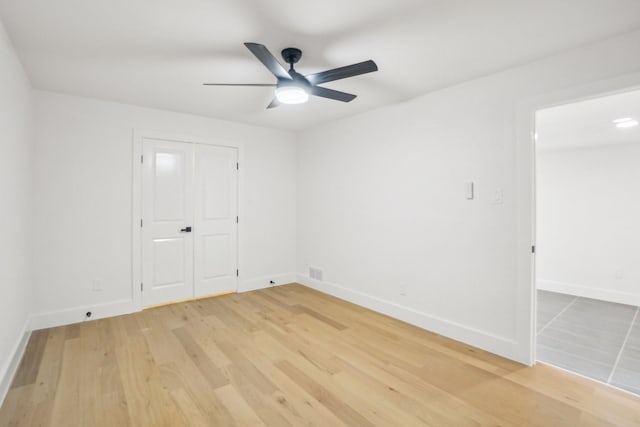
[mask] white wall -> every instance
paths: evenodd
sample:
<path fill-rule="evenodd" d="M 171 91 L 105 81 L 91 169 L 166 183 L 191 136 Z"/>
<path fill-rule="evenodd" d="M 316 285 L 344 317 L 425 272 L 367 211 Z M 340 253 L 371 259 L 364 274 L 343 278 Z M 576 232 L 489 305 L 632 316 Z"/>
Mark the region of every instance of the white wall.
<path fill-rule="evenodd" d="M 12 361 L 13 356 L 20 353 L 20 346 L 24 344 L 25 330 L 32 296 L 30 267 L 32 195 L 32 139 L 32 101 L 30 84 L 6 34 L 3 26 L 0 21 L 0 225 L 2 229 L 2 236 L 0 240 L 0 402 L 2 401 L 15 365 Z"/>
<path fill-rule="evenodd" d="M 539 152 L 537 156 L 537 280 L 538 288 L 622 303 L 640 305 L 640 193 L 640 141 L 636 144 L 622 144 L 576 149 Z"/>
<path fill-rule="evenodd" d="M 518 165 L 527 155 L 516 142 L 524 127 L 525 135 L 532 117 L 519 117 L 520 106 L 528 100 L 640 71 L 640 56 L 627 54 L 640 44 L 640 31 L 423 96 L 416 99 L 322 126 L 301 135 L 298 157 L 298 274 L 301 282 L 432 330 L 526 363 L 532 362 L 530 303 L 532 291 L 526 274 L 531 241 L 527 241 L 526 207 L 528 202 L 527 172 Z M 308 275 L 308 265 L 324 269 L 324 281 L 311 280 Z M 465 181 L 475 181 L 476 197 L 472 202 L 465 199 Z M 496 191 L 502 191 L 503 203 L 495 203 Z M 636 84 L 640 84 L 640 75 L 634 76 Z"/>
<path fill-rule="evenodd" d="M 98 317 L 117 313 L 127 309 L 126 301 L 131 300 L 132 278 L 132 150 L 133 128 L 178 133 L 243 143 L 241 165 L 242 191 L 240 205 L 244 215 L 240 220 L 240 250 L 241 290 L 266 285 L 271 278 L 280 283 L 295 280 L 296 162 L 295 135 L 288 133 L 201 117 L 45 92 L 35 92 L 37 126 L 36 151 L 35 280 L 36 298 L 34 327 L 41 327 L 64 322 L 82 320 L 82 314 L 89 308 Z M 95 277 L 103 280 L 103 292 L 93 292 L 90 285 Z"/>

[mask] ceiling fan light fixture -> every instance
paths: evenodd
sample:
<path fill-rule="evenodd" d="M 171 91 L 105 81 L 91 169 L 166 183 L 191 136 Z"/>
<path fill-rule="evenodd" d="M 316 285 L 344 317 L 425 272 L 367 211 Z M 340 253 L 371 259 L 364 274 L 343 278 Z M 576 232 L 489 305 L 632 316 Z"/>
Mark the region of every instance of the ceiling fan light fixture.
<path fill-rule="evenodd" d="M 275 95 L 277 99 L 280 103 L 287 104 L 299 104 L 306 103 L 309 99 L 309 94 L 303 87 L 292 85 L 288 85 L 286 86 L 280 86 L 275 89 Z"/>

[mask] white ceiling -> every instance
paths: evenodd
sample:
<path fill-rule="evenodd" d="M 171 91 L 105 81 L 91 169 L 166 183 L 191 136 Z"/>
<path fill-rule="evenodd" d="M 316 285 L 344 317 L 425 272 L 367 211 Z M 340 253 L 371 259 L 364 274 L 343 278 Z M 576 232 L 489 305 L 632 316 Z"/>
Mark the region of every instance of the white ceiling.
<path fill-rule="evenodd" d="M 0 15 L 36 88 L 286 129 L 301 130 L 335 119 L 404 100 L 433 90 L 518 65 L 591 42 L 640 28 L 640 0 L 327 0 L 321 1 L 189 0 L 0 0 Z M 201 86 L 201 82 L 274 82 L 273 78 L 242 44 L 247 41 L 265 44 L 277 57 L 282 47 L 299 47 L 305 52 L 297 70 L 308 74 L 373 58 L 381 71 L 330 84 L 325 86 L 360 95 L 348 104 L 317 98 L 304 105 L 265 110 L 272 97 L 271 88 L 221 88 Z"/>
<path fill-rule="evenodd" d="M 640 90 L 627 92 L 549 108 L 538 111 L 536 115 L 537 149 L 542 151 L 601 146 L 619 144 L 640 143 L 640 126 L 629 128 L 617 128 L 613 122 L 615 119 L 628 118 L 640 121 Z"/>

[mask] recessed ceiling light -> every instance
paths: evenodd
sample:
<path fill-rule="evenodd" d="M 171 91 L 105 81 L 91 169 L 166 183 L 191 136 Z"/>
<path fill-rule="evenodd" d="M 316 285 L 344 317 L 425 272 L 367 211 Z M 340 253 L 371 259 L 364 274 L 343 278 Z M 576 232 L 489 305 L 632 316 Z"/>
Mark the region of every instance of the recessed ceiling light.
<path fill-rule="evenodd" d="M 620 118 L 613 120 L 613 123 L 616 124 L 624 122 L 632 121 L 634 119 L 627 117 L 625 118 Z"/>
<path fill-rule="evenodd" d="M 636 120 L 627 120 L 629 121 L 625 121 L 617 123 L 616 122 L 616 127 L 621 128 L 628 128 L 638 126 L 639 122 Z"/>

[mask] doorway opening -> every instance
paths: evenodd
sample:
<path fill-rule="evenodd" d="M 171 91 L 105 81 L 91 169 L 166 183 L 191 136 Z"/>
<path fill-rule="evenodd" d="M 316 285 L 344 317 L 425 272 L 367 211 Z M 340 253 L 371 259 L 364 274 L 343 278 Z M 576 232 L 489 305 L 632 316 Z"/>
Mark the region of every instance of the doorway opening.
<path fill-rule="evenodd" d="M 537 299 L 536 360 L 640 395 L 640 208 L 640 89 L 538 110 L 536 114 L 535 185 L 535 227 L 536 231 L 535 280 Z"/>

